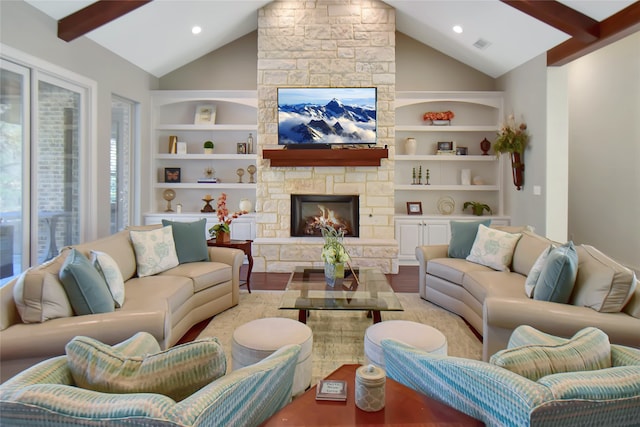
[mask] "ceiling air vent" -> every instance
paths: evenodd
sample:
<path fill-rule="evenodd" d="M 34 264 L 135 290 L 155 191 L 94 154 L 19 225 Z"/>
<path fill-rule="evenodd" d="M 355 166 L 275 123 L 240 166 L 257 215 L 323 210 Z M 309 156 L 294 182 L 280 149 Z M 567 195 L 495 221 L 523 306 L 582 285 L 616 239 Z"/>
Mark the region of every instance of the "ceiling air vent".
<path fill-rule="evenodd" d="M 481 38 L 480 38 L 472 45 L 475 47 L 481 50 L 483 50 L 492 44 L 490 42 Z"/>

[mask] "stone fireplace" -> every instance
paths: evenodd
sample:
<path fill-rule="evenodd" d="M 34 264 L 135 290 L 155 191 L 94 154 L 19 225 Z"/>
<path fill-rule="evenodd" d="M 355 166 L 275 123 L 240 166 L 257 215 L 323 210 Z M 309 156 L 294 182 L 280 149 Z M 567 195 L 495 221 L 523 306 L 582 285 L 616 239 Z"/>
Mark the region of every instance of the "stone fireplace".
<path fill-rule="evenodd" d="M 321 236 L 321 229 L 324 224 L 330 226 L 338 231 L 342 231 L 346 237 L 359 237 L 359 197 L 355 195 L 309 195 L 291 194 L 291 224 L 290 231 L 291 237 L 306 237 Z"/>
<path fill-rule="evenodd" d="M 345 243 L 355 266 L 376 266 L 386 273 L 396 273 L 398 269 L 398 245 L 394 235 L 394 174 L 393 159 L 395 151 L 394 125 L 395 121 L 395 10 L 383 2 L 367 0 L 274 0 L 258 11 L 258 146 L 256 206 L 256 238 L 253 243 L 254 271 L 291 272 L 296 265 L 321 267 L 322 237 L 296 237 L 292 225 L 292 194 L 338 196 L 358 195 L 357 237 L 345 237 Z M 269 160 L 262 157 L 263 149 L 278 149 L 277 87 L 377 87 L 377 147 L 388 147 L 389 159 L 383 159 L 380 166 L 272 166 Z"/>

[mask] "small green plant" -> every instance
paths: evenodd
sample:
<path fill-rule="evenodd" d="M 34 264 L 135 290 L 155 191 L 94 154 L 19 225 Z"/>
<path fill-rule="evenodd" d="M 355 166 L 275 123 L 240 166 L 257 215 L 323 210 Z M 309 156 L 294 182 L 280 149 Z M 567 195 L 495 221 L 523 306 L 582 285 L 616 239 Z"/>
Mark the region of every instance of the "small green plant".
<path fill-rule="evenodd" d="M 486 204 L 480 202 L 468 201 L 466 202 L 465 202 L 463 206 L 463 210 L 465 210 L 469 207 L 471 207 L 474 215 L 478 216 L 482 216 L 485 210 L 491 214 L 492 214 L 492 211 L 490 207 Z"/>
<path fill-rule="evenodd" d="M 213 149 L 214 147 L 214 143 L 211 141 L 209 140 L 204 142 L 204 147 L 202 148 L 209 149 Z"/>

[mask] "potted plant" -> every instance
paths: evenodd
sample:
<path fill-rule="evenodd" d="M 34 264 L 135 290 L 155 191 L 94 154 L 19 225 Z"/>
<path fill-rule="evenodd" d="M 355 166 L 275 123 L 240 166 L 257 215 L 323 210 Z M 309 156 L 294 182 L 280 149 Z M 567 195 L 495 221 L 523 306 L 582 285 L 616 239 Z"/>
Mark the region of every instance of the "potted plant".
<path fill-rule="evenodd" d="M 336 284 L 336 279 L 340 279 L 344 278 L 344 263 L 349 260 L 349 256 L 343 243 L 344 235 L 344 230 L 338 230 L 327 224 L 321 226 L 321 231 L 324 241 L 321 256 L 325 264 L 324 270 L 325 274 L 325 280 L 327 284 L 332 287 Z"/>
<path fill-rule="evenodd" d="M 471 207 L 474 214 L 474 215 L 478 216 L 482 216 L 485 210 L 491 214 L 492 214 L 492 211 L 490 207 L 486 204 L 480 202 L 468 201 L 466 202 L 465 202 L 463 206 L 463 210 L 465 210 L 469 207 Z"/>
<path fill-rule="evenodd" d="M 507 120 L 498 133 L 498 137 L 494 143 L 493 147 L 498 156 L 501 153 L 511 153 L 512 171 L 514 184 L 519 191 L 522 188 L 524 179 L 524 162 L 523 157 L 526 146 L 530 137 L 527 131 L 527 125 L 523 122 L 516 126 L 514 116 L 510 115 Z"/>
<path fill-rule="evenodd" d="M 220 222 L 209 228 L 209 234 L 213 237 L 215 237 L 218 244 L 230 242 L 230 225 L 232 221 L 245 213 L 243 212 L 236 212 L 230 215 L 226 205 L 227 194 L 222 192 L 217 201 L 217 217 Z"/>
<path fill-rule="evenodd" d="M 212 141 L 208 140 L 209 141 L 205 141 L 203 146 L 205 155 L 206 154 L 213 154 L 214 147 L 214 143 Z"/>

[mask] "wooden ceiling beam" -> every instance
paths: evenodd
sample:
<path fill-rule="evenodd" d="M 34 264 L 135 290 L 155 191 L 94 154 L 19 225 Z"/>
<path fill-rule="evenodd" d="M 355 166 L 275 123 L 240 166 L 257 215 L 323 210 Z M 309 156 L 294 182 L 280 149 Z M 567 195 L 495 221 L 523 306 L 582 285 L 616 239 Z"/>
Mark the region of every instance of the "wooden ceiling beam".
<path fill-rule="evenodd" d="M 600 37 L 599 22 L 583 14 L 576 10 L 556 1 L 522 0 L 501 0 L 502 2 L 547 24 L 583 42 L 588 43 L 595 41 Z"/>
<path fill-rule="evenodd" d="M 100 0 L 74 13 L 63 18 L 58 21 L 58 37 L 68 42 L 73 40 L 138 8 L 148 3 L 153 0 Z"/>
<path fill-rule="evenodd" d="M 640 30 L 640 2 L 635 2 L 626 8 L 606 19 L 600 23 L 600 35 L 598 39 L 592 42 L 588 43 L 583 42 L 575 38 L 570 39 L 547 51 L 547 66 L 561 66 L 625 37 Z"/>

